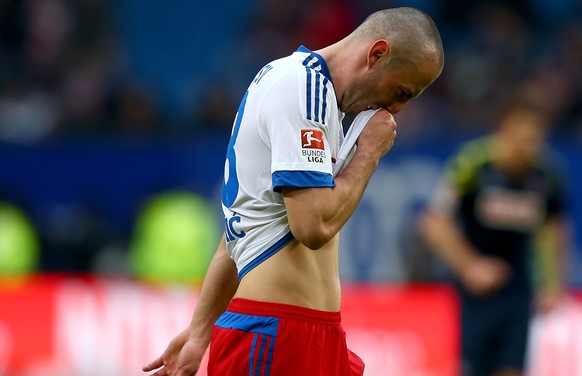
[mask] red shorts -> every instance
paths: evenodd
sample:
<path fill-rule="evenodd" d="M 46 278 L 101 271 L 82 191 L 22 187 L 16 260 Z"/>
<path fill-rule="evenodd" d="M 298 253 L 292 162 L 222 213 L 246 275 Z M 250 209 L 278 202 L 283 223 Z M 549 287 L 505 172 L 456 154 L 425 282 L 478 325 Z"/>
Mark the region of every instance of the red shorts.
<path fill-rule="evenodd" d="M 208 370 L 208 376 L 359 376 L 363 375 L 364 365 L 363 361 L 347 348 L 345 333 L 341 325 L 340 313 L 315 310 L 292 305 L 261 302 L 236 298 L 229 305 L 226 312 L 216 321 L 212 334 Z"/>

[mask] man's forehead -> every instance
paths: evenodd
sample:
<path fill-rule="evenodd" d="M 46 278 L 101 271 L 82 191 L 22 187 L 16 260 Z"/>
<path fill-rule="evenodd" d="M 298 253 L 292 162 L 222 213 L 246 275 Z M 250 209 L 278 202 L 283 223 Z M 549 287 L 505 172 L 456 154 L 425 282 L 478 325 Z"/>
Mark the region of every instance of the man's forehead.
<path fill-rule="evenodd" d="M 416 67 L 415 71 L 410 76 L 412 83 L 410 83 L 414 86 L 413 91 L 413 97 L 417 97 L 419 95 L 429 86 L 437 79 L 441 72 L 441 68 L 436 62 L 432 61 L 425 61 L 424 63 Z"/>

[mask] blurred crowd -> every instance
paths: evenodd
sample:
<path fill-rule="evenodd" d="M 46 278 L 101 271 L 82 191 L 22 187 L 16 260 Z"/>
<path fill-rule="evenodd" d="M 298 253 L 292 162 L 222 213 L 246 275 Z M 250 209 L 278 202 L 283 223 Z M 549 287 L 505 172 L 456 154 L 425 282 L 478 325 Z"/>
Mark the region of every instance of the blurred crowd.
<path fill-rule="evenodd" d="M 197 89 L 179 88 L 191 96 L 178 111 L 164 99 L 164 93 L 148 75 L 136 75 L 140 62 L 148 56 L 132 56 L 132 47 L 123 32 L 124 19 L 116 9 L 125 7 L 137 13 L 150 2 L 91 0 L 2 0 L 0 7 L 0 140 L 19 143 L 37 143 L 72 135 L 83 136 L 89 135 L 144 138 L 196 136 L 197 132 L 228 130 L 239 99 L 250 77 L 269 60 L 288 54 L 302 44 L 314 50 L 343 38 L 373 10 L 391 6 L 418 6 L 432 14 L 442 32 L 446 50 L 446 66 L 442 78 L 401 116 L 406 118 L 405 135 L 414 138 L 449 132 L 478 132 L 487 130 L 496 109 L 518 86 L 539 98 L 554 116 L 558 131 L 582 139 L 582 31 L 581 4 L 575 0 L 543 0 L 479 1 L 441 0 L 437 1 L 313 0 L 308 8 L 300 0 L 263 0 L 252 2 L 253 12 L 240 12 L 240 27 L 227 35 L 226 54 L 208 55 L 219 28 L 212 29 L 206 39 L 192 37 L 192 60 L 187 65 L 192 72 L 201 71 L 201 76 L 189 75 L 197 83 L 176 80 Z M 198 65 L 209 55 L 217 74 L 208 78 Z M 215 15 L 210 19 L 201 10 L 200 19 L 192 19 L 192 23 L 221 23 L 222 15 Z M 150 36 L 144 34 L 142 42 L 156 48 Z M 150 32 L 164 34 L 171 38 L 171 31 L 166 28 Z M 232 5 L 233 13 L 246 5 Z"/>
<path fill-rule="evenodd" d="M 43 145 L 74 139 L 129 139 L 142 141 L 195 139 L 200 134 L 216 133 L 222 135 L 228 134 L 240 98 L 251 78 L 268 61 L 288 54 L 302 44 L 314 50 L 343 38 L 373 10 L 395 6 L 414 6 L 426 10 L 435 20 L 442 33 L 446 56 L 445 69 L 440 79 L 399 115 L 399 143 L 451 134 L 470 135 L 488 132 L 499 107 L 517 90 L 526 92 L 545 106 L 555 120 L 555 134 L 582 143 L 582 2 L 575 0 L 436 1 L 356 0 L 310 0 L 308 8 L 302 0 L 256 0 L 248 2 L 208 2 L 175 2 L 191 9 L 192 19 L 186 20 L 181 30 L 195 34 L 186 36 L 191 60 L 178 64 L 190 71 L 182 77 L 184 70 L 167 66 L 164 73 L 143 67 L 151 62 L 150 56 L 160 57 L 154 48 L 173 36 L 171 13 L 159 13 L 158 1 L 106 0 L 0 0 L 0 144 Z M 150 33 L 136 36 L 128 31 L 130 18 L 141 12 L 146 21 L 141 24 Z M 88 218 L 85 236 L 96 247 L 103 247 L 90 237 L 105 230 Z M 59 213 L 64 217 L 47 223 L 80 226 L 75 220 L 67 224 L 68 213 Z M 71 264 L 72 269 L 90 270 L 89 260 Z M 64 239 L 57 247 L 63 258 L 67 251 Z M 59 228 L 46 230 L 54 239 L 59 237 Z M 201 35 L 198 25 L 208 25 Z M 226 13 L 211 13 L 217 8 Z M 165 2 L 164 8 L 175 4 Z"/>
<path fill-rule="evenodd" d="M 2 0 L 0 6 L 0 138 L 5 142 L 23 143 L 39 143 L 69 135 L 123 135 L 127 133 L 141 137 L 149 137 L 160 125 L 153 93 L 126 81 L 121 70 L 120 56 L 111 15 L 112 3 L 100 0 Z"/>

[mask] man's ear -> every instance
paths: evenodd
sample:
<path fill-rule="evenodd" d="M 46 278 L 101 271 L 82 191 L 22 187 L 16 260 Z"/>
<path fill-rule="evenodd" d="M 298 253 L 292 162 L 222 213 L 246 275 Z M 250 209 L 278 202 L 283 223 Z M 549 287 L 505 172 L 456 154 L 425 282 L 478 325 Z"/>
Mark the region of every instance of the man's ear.
<path fill-rule="evenodd" d="M 391 50 L 391 46 L 389 42 L 385 39 L 381 39 L 375 41 L 370 47 L 368 51 L 367 62 L 369 68 L 379 61 L 388 58 L 390 54 Z"/>

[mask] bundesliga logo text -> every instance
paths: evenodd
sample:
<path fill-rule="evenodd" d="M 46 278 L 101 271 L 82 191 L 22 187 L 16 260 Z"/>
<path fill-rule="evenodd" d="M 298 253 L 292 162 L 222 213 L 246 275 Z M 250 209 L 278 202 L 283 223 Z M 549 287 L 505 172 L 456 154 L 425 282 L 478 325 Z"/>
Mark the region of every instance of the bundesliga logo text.
<path fill-rule="evenodd" d="M 302 150 L 302 155 L 307 158 L 308 162 L 323 163 L 326 156 L 325 151 L 321 150 Z"/>

